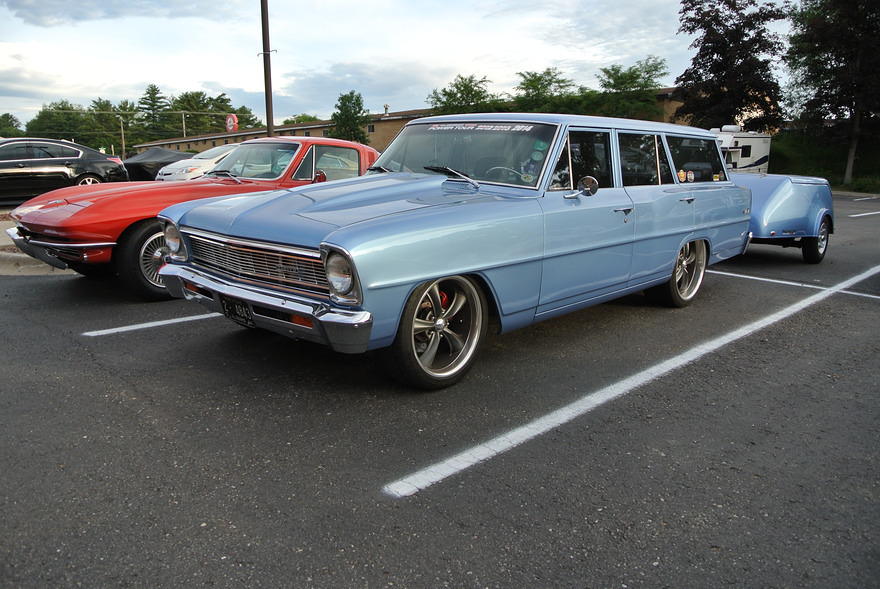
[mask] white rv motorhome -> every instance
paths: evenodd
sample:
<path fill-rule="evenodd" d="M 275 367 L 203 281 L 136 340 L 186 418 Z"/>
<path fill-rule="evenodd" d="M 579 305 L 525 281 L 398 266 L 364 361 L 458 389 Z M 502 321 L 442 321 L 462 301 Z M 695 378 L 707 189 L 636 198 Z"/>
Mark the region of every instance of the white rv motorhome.
<path fill-rule="evenodd" d="M 742 130 L 739 125 L 725 125 L 719 129 L 717 128 L 710 129 L 718 138 L 721 149 L 728 167 L 733 170 L 739 172 L 768 173 L 771 136 L 768 134 Z"/>

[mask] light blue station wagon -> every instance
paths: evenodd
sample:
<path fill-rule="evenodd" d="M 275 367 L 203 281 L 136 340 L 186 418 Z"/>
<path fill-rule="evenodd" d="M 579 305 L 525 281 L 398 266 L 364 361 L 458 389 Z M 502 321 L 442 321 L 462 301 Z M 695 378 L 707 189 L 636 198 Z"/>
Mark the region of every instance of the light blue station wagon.
<path fill-rule="evenodd" d="M 440 388 L 457 382 L 471 366 L 489 327 L 504 332 L 638 291 L 674 306 L 685 307 L 698 293 L 706 266 L 744 252 L 749 242 L 751 192 L 730 182 L 714 136 L 707 131 L 671 124 L 582 116 L 510 113 L 429 117 L 408 123 L 366 176 L 244 197 L 227 197 L 182 203 L 162 211 L 170 254 L 160 274 L 172 295 L 197 301 L 241 324 L 323 344 L 348 354 L 383 348 L 394 376 L 420 388 Z"/>

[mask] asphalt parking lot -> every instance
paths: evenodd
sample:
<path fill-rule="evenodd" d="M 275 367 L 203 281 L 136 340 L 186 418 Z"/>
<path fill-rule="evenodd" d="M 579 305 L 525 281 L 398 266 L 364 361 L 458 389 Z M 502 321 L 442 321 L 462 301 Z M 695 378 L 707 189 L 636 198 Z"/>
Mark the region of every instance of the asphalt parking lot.
<path fill-rule="evenodd" d="M 804 265 L 799 250 L 754 245 L 748 255 L 711 267 L 696 303 L 685 309 L 662 309 L 635 295 L 489 340 L 472 374 L 450 390 L 416 394 L 393 383 L 378 369 L 375 355 L 346 356 L 263 332 L 247 330 L 183 301 L 143 304 L 122 293 L 112 281 L 95 281 L 69 274 L 0 276 L 0 323 L 5 344 L 0 373 L 0 587 L 676 587 L 880 587 L 880 339 L 880 197 L 836 196 L 836 231 L 823 264 Z"/>

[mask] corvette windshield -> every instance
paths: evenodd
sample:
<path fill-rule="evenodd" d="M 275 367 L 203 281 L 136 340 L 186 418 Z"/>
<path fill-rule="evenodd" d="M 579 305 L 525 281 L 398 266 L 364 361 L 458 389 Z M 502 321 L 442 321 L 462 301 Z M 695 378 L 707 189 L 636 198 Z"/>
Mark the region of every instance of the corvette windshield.
<path fill-rule="evenodd" d="M 479 182 L 499 183 L 533 187 L 537 185 L 553 140 L 556 126 L 544 124 L 507 122 L 468 122 L 464 123 L 426 123 L 407 126 L 378 159 L 373 167 L 394 171 L 443 174 L 452 177 L 461 174 Z"/>
<path fill-rule="evenodd" d="M 209 173 L 223 172 L 237 177 L 259 179 L 276 179 L 282 175 L 299 147 L 299 144 L 287 143 L 256 143 L 241 145 L 235 149 L 216 166 Z"/>

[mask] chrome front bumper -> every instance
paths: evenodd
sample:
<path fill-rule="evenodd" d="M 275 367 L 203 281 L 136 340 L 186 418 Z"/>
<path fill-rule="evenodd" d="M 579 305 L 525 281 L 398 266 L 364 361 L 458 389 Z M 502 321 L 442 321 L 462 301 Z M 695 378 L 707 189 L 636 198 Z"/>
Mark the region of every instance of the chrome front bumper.
<path fill-rule="evenodd" d="M 46 263 L 56 268 L 63 269 L 69 268 L 67 264 L 52 254 L 47 248 L 35 245 L 31 243 L 19 232 L 17 227 L 13 227 L 6 230 L 8 236 L 19 250 L 30 256 Z"/>
<path fill-rule="evenodd" d="M 361 353 L 367 351 L 372 324 L 372 314 L 365 311 L 351 311 L 335 308 L 326 303 L 311 300 L 291 294 L 234 283 L 191 267 L 171 264 L 166 264 L 159 272 L 170 294 L 176 297 L 197 301 L 212 311 L 224 313 L 221 296 L 246 304 L 250 310 L 253 326 L 271 331 L 296 339 L 301 339 L 327 345 L 337 352 L 348 353 Z"/>

